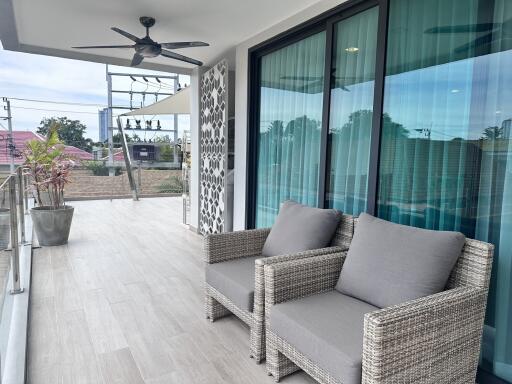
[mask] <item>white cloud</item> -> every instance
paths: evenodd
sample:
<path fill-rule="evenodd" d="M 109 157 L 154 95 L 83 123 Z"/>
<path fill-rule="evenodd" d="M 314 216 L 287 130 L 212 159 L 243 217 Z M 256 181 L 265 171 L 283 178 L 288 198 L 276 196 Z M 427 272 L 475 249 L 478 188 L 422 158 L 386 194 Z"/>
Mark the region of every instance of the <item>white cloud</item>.
<path fill-rule="evenodd" d="M 99 104 L 107 106 L 107 97 L 106 68 L 103 64 L 0 50 L 0 95 L 14 98 Z M 21 130 L 35 130 L 43 117 L 64 116 L 82 121 L 88 127 L 87 135 L 97 141 L 98 136 L 98 119 L 97 112 L 102 107 L 29 102 L 25 101 L 12 100 L 13 122 L 14 129 Z M 128 77 L 116 82 L 115 86 L 122 89 L 143 91 L 147 85 L 132 82 Z M 119 67 L 108 67 L 117 72 L 144 73 L 156 73 L 139 69 Z M 114 97 L 114 102 L 123 105 L 129 105 L 129 97 L 120 95 Z M 187 129 L 189 119 L 180 117 L 179 122 L 180 129 Z M 142 98 L 134 95 L 133 106 L 140 105 Z M 154 101 L 154 96 L 147 95 L 145 100 L 147 105 Z M 188 76 L 180 76 L 180 83 L 189 83 Z M 161 119 L 163 124 L 170 125 L 169 117 Z M 151 86 L 147 90 L 154 92 L 158 88 Z M 159 72 L 158 74 L 169 75 Z"/>

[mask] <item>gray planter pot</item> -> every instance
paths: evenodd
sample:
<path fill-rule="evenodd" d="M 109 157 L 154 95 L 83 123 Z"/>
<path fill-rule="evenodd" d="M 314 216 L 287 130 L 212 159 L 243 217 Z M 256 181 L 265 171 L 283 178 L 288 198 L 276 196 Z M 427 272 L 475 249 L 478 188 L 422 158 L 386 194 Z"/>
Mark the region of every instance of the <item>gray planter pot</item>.
<path fill-rule="evenodd" d="M 57 209 L 47 206 L 43 206 L 39 207 L 31 208 L 31 214 L 36 234 L 40 245 L 45 246 L 53 246 L 67 244 L 73 215 L 74 208 L 70 206 L 67 206 Z"/>
<path fill-rule="evenodd" d="M 7 208 L 0 208 L 0 251 L 8 248 L 10 241 L 10 210 Z"/>

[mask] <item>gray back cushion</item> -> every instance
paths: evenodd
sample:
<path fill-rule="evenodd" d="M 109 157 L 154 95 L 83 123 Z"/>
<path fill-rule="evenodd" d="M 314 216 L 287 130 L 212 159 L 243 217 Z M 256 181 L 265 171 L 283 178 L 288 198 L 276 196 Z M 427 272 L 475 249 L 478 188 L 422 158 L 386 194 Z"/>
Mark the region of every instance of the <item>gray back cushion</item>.
<path fill-rule="evenodd" d="M 357 298 L 375 306 L 382 308 L 437 293 L 444 290 L 451 272 L 462 250 L 466 237 L 458 232 L 435 231 L 411 227 L 385 221 L 363 213 L 357 223 L 352 241 L 336 287 L 339 292 Z"/>
<path fill-rule="evenodd" d="M 321 209 L 306 206 L 293 201 L 285 201 L 281 206 L 280 211 L 272 228 L 267 238 L 262 251 L 262 256 L 272 256 L 295 253 L 303 251 L 321 248 L 325 247 L 329 245 L 341 218 L 341 212 L 333 209 Z"/>

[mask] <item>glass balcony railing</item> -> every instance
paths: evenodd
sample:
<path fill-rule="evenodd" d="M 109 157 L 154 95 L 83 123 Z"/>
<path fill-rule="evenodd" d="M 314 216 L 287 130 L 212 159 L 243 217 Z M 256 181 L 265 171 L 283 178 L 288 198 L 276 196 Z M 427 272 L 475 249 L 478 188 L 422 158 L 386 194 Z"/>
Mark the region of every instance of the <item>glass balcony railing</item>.
<path fill-rule="evenodd" d="M 7 382 L 18 383 L 23 378 L 26 352 L 27 320 L 30 278 L 31 258 L 32 225 L 28 211 L 32 204 L 28 197 L 27 182 L 28 180 L 23 168 L 19 166 L 14 173 L 0 176 L 0 341 L 1 371 L 0 382 Z"/>

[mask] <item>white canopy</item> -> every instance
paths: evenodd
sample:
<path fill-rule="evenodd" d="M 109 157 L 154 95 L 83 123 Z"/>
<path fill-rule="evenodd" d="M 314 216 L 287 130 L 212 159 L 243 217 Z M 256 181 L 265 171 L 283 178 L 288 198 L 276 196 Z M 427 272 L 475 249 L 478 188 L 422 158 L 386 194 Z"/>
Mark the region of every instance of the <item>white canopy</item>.
<path fill-rule="evenodd" d="M 154 115 L 179 114 L 190 114 L 190 87 L 186 87 L 175 94 L 155 103 L 127 113 L 122 116 Z"/>

